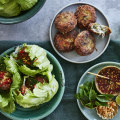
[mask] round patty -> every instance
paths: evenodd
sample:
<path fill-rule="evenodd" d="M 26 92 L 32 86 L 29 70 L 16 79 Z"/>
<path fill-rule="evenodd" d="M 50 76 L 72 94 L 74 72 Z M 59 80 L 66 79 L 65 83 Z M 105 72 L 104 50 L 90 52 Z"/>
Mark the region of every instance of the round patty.
<path fill-rule="evenodd" d="M 64 34 L 58 33 L 56 34 L 54 40 L 54 44 L 56 48 L 56 49 L 62 52 L 68 52 L 73 50 L 75 46 L 74 45 L 75 38 L 77 37 L 77 32 L 74 30 L 68 33 L 63 35 Z"/>
<path fill-rule="evenodd" d="M 86 27 L 91 23 L 97 22 L 96 21 L 96 12 L 94 8 L 88 5 L 82 5 L 78 7 L 75 13 L 76 17 L 77 17 L 78 27 L 82 29 L 84 28 L 88 28 Z"/>
<path fill-rule="evenodd" d="M 67 33 L 74 29 L 75 28 L 77 24 L 77 20 L 75 15 L 71 12 L 62 12 L 64 13 L 59 13 L 56 17 L 55 21 L 55 25 L 56 29 L 59 29 L 57 30 L 63 34 Z"/>
<path fill-rule="evenodd" d="M 76 37 L 75 41 L 74 45 L 75 43 L 75 48 L 77 53 L 82 56 L 86 56 L 90 54 L 94 51 L 96 45 L 96 41 L 94 37 L 89 31 L 85 30 L 86 31 L 83 31 L 77 35 L 77 39 Z"/>

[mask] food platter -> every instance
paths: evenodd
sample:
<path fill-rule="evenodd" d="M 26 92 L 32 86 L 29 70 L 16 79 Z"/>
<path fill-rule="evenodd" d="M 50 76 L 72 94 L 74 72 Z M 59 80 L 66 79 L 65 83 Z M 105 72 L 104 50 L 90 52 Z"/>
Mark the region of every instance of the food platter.
<path fill-rule="evenodd" d="M 96 36 L 95 34 L 96 42 L 96 49 L 98 50 L 93 50 L 95 51 L 91 54 L 87 56 L 82 56 L 78 55 L 75 51 L 68 52 L 66 53 L 60 52 L 55 48 L 54 43 L 54 39 L 55 35 L 57 32 L 57 31 L 54 24 L 55 19 L 58 14 L 65 11 L 70 11 L 75 12 L 76 8 L 81 5 L 86 5 L 86 3 L 74 3 L 69 5 L 68 5 L 64 7 L 60 10 L 57 12 L 52 21 L 50 27 L 49 33 L 50 37 L 50 41 L 53 48 L 59 56 L 60 56 L 64 59 L 70 62 L 75 63 L 86 63 L 94 60 L 104 53 L 104 52 L 108 46 L 110 39 L 110 35 L 108 35 L 103 38 L 99 36 Z M 96 11 L 97 21 L 95 21 L 103 25 L 109 26 L 109 24 L 106 18 L 102 12 L 94 6 L 93 6 L 95 9 Z M 89 5 L 88 3 L 87 5 Z"/>
<path fill-rule="evenodd" d="M 78 93 L 80 88 L 79 87 L 80 85 L 87 81 L 94 80 L 95 78 L 95 76 L 88 74 L 88 72 L 97 73 L 104 67 L 109 66 L 115 66 L 119 68 L 120 68 L 120 64 L 115 62 L 103 62 L 98 64 L 97 64 L 88 69 L 82 76 L 80 79 L 78 84 L 76 93 Z M 77 100 L 78 106 L 81 111 L 86 118 L 90 120 L 102 120 L 97 114 L 95 109 L 89 109 L 83 106 L 79 100 Z M 114 120 L 118 120 L 119 118 L 120 111 L 120 107 L 118 107 L 118 112 L 114 118 L 112 119 Z"/>
<path fill-rule="evenodd" d="M 59 84 L 59 88 L 57 93 L 52 100 L 47 103 L 42 104 L 39 106 L 38 107 L 26 108 L 20 107 L 17 103 L 15 106 L 16 109 L 15 112 L 11 113 L 11 114 L 4 112 L 0 110 L 1 113 L 7 117 L 13 120 L 22 120 L 20 119 L 29 120 L 36 120 L 41 119 L 47 116 L 51 113 L 53 112 L 60 102 L 64 93 L 65 84 L 65 80 L 63 71 L 61 66 L 57 60 L 50 52 L 46 51 L 47 52 L 47 56 L 51 63 L 53 64 L 54 68 L 53 72 L 56 76 L 56 78 Z M 1 56 L 5 56 L 6 53 L 8 55 L 13 52 L 16 47 L 13 47 L 9 49 L 8 50 L 1 54 Z"/>

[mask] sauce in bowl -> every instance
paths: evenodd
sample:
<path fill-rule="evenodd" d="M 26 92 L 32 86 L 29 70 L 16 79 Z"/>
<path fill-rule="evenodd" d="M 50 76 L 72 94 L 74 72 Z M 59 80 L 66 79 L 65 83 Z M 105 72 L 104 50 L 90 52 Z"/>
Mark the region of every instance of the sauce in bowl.
<path fill-rule="evenodd" d="M 120 69 L 114 66 L 106 66 L 108 67 L 104 67 L 104 68 L 100 70 L 98 74 L 109 78 L 111 79 L 107 79 L 96 76 L 95 84 L 98 91 L 102 94 L 113 94 L 115 96 L 119 94 L 120 92 Z"/>

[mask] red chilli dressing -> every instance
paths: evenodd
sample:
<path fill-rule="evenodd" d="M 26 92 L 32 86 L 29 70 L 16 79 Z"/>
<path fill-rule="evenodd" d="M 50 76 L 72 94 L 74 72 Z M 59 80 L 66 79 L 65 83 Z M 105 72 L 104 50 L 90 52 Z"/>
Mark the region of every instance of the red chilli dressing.
<path fill-rule="evenodd" d="M 99 73 L 99 75 L 102 75 L 107 77 L 111 79 L 100 78 L 102 77 L 96 77 L 96 80 L 97 86 L 102 93 L 105 94 L 115 94 L 120 93 L 120 85 L 117 84 L 120 83 L 120 69 L 116 67 L 112 66 L 114 67 L 111 66 L 109 67 L 103 68 Z"/>

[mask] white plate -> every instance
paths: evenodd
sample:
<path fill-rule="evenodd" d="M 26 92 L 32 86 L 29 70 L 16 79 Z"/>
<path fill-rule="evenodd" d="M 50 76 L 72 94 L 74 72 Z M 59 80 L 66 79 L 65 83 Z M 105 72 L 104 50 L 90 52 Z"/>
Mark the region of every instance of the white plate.
<path fill-rule="evenodd" d="M 82 76 L 79 81 L 77 88 L 76 93 L 79 93 L 79 86 L 87 81 L 90 81 L 95 80 L 95 76 L 92 75 L 87 73 L 88 72 L 98 73 L 103 67 L 110 66 L 115 66 L 119 68 L 120 68 L 120 63 L 112 62 L 104 62 L 97 64 L 88 69 Z M 89 109 L 83 106 L 79 100 L 77 100 L 77 101 L 79 108 L 85 117 L 89 120 L 102 120 L 97 114 L 95 109 Z M 120 107 L 118 107 L 118 112 L 114 118 L 111 120 L 120 120 L 120 116 L 119 118 L 120 112 Z"/>
<path fill-rule="evenodd" d="M 64 59 L 70 62 L 75 63 L 86 63 L 94 60 L 100 56 L 106 49 L 109 43 L 110 39 L 110 35 L 106 36 L 103 38 L 96 36 L 95 35 L 96 40 L 96 44 L 97 52 L 95 49 L 93 53 L 87 56 L 81 56 L 76 53 L 75 50 L 71 52 L 67 52 L 67 53 L 60 52 L 55 48 L 54 43 L 54 37 L 57 31 L 54 24 L 54 21 L 58 13 L 59 14 L 60 12 L 69 11 L 75 12 L 77 7 L 80 5 L 84 5 L 87 3 L 73 3 L 75 4 L 71 4 L 64 7 L 60 10 L 57 13 L 54 17 L 51 23 L 50 28 L 49 35 L 50 33 L 50 39 L 52 46 L 59 56 L 60 56 Z M 109 26 L 108 22 L 106 18 L 101 11 L 97 9 L 97 8 L 93 6 L 95 8 L 96 12 L 97 20 L 96 22 L 101 24 L 104 25 Z M 91 4 L 86 4 L 89 5 Z"/>

